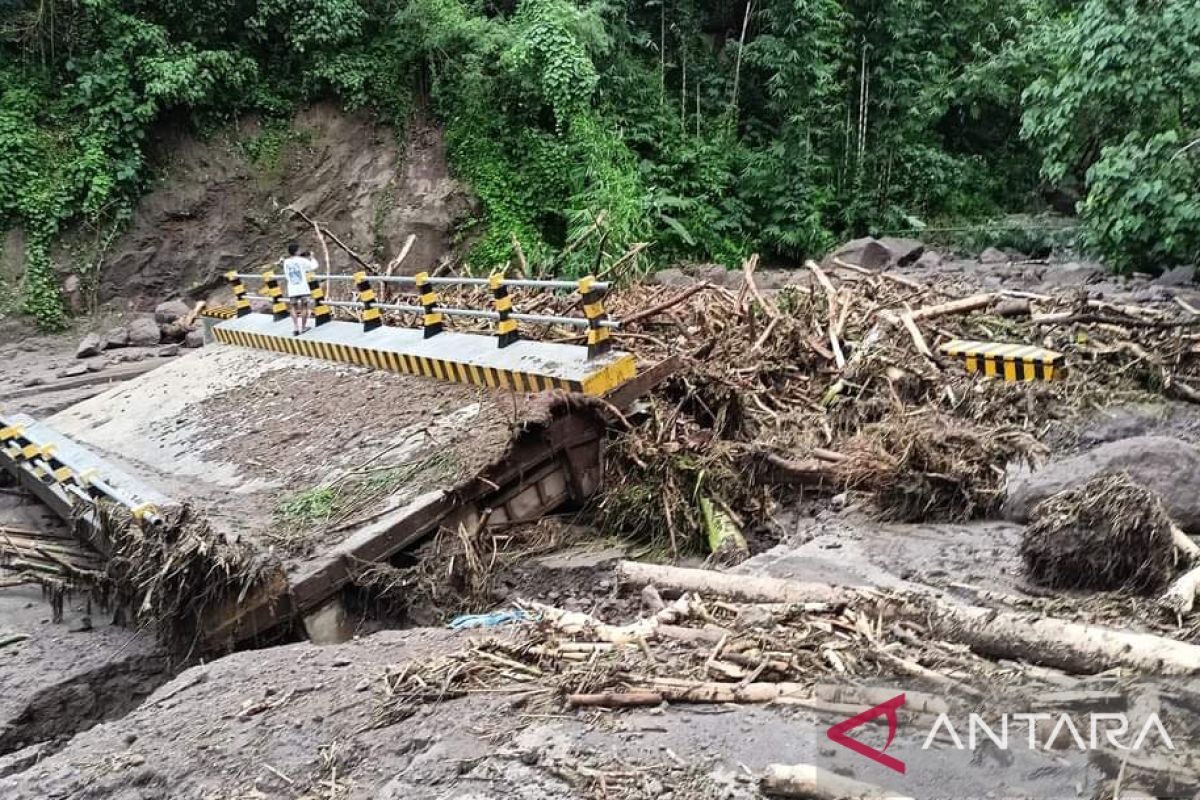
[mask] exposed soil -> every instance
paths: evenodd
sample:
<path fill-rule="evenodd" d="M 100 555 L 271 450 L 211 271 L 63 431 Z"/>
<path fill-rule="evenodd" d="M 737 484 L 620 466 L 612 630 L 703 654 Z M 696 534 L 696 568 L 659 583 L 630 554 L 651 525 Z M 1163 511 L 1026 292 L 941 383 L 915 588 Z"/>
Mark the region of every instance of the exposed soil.
<path fill-rule="evenodd" d="M 104 251 L 100 301 L 119 298 L 144 311 L 165 298 L 190 292 L 203 294 L 222 284 L 222 274 L 232 269 L 255 270 L 278 259 L 287 241 L 296 237 L 320 256 L 321 250 L 308 224 L 284 210 L 288 206 L 304 211 L 365 257 L 385 262 L 395 256 L 411 233 L 418 237 L 400 271 L 414 272 L 435 267 L 452 249 L 454 229 L 470 212 L 473 201 L 449 174 L 440 129 L 418 117 L 409 122 L 404 143 L 397 143 L 395 132 L 361 113 L 346 113 L 332 105 L 322 104 L 298 112 L 287 130 L 264 126 L 249 118 L 204 140 L 176 125 L 166 124 L 152 136 L 147 149 L 160 174 L 154 188 L 139 201 L 131 224 Z M 331 248 L 334 272 L 352 272 L 352 262 L 341 252 Z M 72 247 L 93 247 L 92 237 L 80 236 Z M 56 259 L 64 264 L 75 257 L 65 251 Z"/>

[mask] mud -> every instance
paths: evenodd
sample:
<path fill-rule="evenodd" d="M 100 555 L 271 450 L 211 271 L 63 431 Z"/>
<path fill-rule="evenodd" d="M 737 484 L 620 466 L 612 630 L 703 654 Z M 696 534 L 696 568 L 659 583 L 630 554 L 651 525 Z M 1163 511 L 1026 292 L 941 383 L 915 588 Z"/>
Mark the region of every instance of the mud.
<path fill-rule="evenodd" d="M 42 756 L 63 745 L 70 737 L 99 723 L 122 716 L 173 675 L 181 659 L 171 658 L 155 644 L 154 637 L 129 628 L 112 625 L 108 614 L 85 595 L 69 595 L 64 603 L 62 622 L 52 622 L 51 609 L 38 586 L 23 586 L 0 589 L 0 636 L 23 633 L 28 639 L 0 648 L 0 755 L 9 754 L 36 743 Z M 48 529 L 62 526 L 41 504 L 6 493 L 0 495 L 0 527 Z M 19 768 L 21 759 L 0 760 L 0 774 Z"/>
<path fill-rule="evenodd" d="M 170 497 L 188 501 L 222 532 L 302 557 L 346 536 L 356 517 L 285 520 L 282 528 L 276 525 L 279 506 L 301 492 L 332 483 L 352 471 L 366 479 L 394 468 L 395 484 L 384 498 L 395 506 L 435 488 L 449 488 L 501 453 L 524 401 L 501 401 L 483 390 L 242 348 L 212 347 L 195 352 L 52 417 L 49 424 L 137 475 Z"/>

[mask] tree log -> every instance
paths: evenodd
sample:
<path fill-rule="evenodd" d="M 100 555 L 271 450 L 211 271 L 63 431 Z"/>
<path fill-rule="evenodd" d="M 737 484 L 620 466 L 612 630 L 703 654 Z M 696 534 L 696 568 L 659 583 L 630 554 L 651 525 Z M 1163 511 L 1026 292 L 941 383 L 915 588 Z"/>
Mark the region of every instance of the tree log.
<path fill-rule="evenodd" d="M 1091 674 L 1117 667 L 1132 669 L 1143 673 L 1180 675 L 1200 673 L 1200 647 L 1159 636 L 1010 612 L 998 612 L 991 609 L 938 603 L 930 614 L 933 634 L 953 642 L 963 644 L 984 655 L 1012 658 L 1055 667 L 1078 673 Z"/>
<path fill-rule="evenodd" d="M 779 797 L 804 798 L 812 800 L 908 800 L 907 795 L 889 791 L 877 786 L 842 776 L 809 764 L 788 765 L 774 764 L 768 766 L 760 781 L 760 789 L 766 795 Z"/>
<path fill-rule="evenodd" d="M 630 692 L 606 692 L 598 694 L 572 694 L 567 697 L 569 705 L 576 707 L 592 707 L 621 708 L 651 706 L 660 705 L 663 701 L 663 697 L 658 693 L 647 691 L 632 691 Z"/>
<path fill-rule="evenodd" d="M 767 577 L 759 577 L 628 561 L 618 563 L 617 574 L 620 582 L 636 586 L 653 585 L 678 591 L 722 596 L 749 602 L 798 603 L 818 602 L 842 605 L 870 597 L 870 591 L 815 583 L 805 583 Z"/>
<path fill-rule="evenodd" d="M 1200 674 L 1200 647 L 1165 637 L 1067 621 L 1059 619 L 941 602 L 913 593 L 905 596 L 894 612 L 901 618 L 910 617 L 923 624 L 931 623 L 933 634 L 993 657 L 1010 658 L 1091 675 L 1117 666 L 1150 674 Z M 836 586 L 624 561 L 618 563 L 617 574 L 620 582 L 637 586 L 649 584 L 678 591 L 723 596 L 746 602 L 790 603 L 823 602 L 844 605 L 873 600 L 877 596 L 869 589 Z"/>

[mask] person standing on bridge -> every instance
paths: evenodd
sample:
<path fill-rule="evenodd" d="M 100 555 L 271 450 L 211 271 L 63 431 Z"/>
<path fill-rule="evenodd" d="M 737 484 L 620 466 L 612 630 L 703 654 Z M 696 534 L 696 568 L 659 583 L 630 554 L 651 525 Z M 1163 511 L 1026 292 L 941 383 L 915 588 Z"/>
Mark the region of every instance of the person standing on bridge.
<path fill-rule="evenodd" d="M 307 252 L 299 254 L 299 244 L 293 241 L 287 245 L 288 256 L 281 261 L 286 281 L 286 289 L 290 313 L 294 328 L 294 335 L 298 336 L 308 328 L 308 319 L 312 309 L 312 299 L 308 279 L 308 273 L 318 270 L 318 262 Z"/>

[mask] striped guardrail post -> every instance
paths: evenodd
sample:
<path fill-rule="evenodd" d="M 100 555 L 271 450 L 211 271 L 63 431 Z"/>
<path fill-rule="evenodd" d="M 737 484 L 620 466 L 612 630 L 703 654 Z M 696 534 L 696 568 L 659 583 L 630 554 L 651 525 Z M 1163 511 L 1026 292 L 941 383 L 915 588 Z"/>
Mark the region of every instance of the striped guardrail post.
<path fill-rule="evenodd" d="M 436 292 L 429 284 L 429 273 L 421 272 L 414 277 L 419 299 L 423 312 L 423 324 L 424 338 L 430 338 L 442 332 L 443 328 L 443 314 L 437 309 L 438 299 Z"/>
<path fill-rule="evenodd" d="M 612 345 L 609 329 L 600 324 L 608 318 L 603 305 L 603 291 L 595 288 L 596 279 L 590 275 L 578 280 L 577 289 L 582 299 L 584 314 L 588 322 L 587 341 L 587 355 L 589 359 L 602 354 L 610 350 Z"/>
<path fill-rule="evenodd" d="M 353 274 L 353 280 L 357 293 L 359 301 L 362 305 L 361 318 L 364 332 L 369 332 L 378 328 L 382 325 L 380 310 L 375 307 L 376 294 L 365 271 L 361 271 Z"/>
<path fill-rule="evenodd" d="M 499 348 L 504 348 L 520 339 L 517 320 L 511 318 L 513 303 L 507 287 L 503 283 L 504 275 L 500 273 L 493 273 L 489 278 L 489 286 L 493 292 L 495 309 L 499 317 L 496 328 Z"/>
<path fill-rule="evenodd" d="M 231 287 L 234 297 L 235 314 L 239 317 L 250 314 L 252 310 L 250 302 L 246 297 L 247 292 L 244 284 L 236 271 L 229 271 L 225 276 Z"/>
<path fill-rule="evenodd" d="M 283 293 L 275 274 L 269 270 L 263 273 L 262 278 L 264 285 L 264 293 L 271 301 L 271 311 L 275 322 L 289 318 L 288 306 L 283 297 Z"/>
<path fill-rule="evenodd" d="M 313 314 L 314 318 L 314 325 L 318 327 L 332 321 L 331 309 L 326 303 L 325 291 L 315 273 L 308 273 L 306 276 L 311 297 L 314 304 Z"/>

